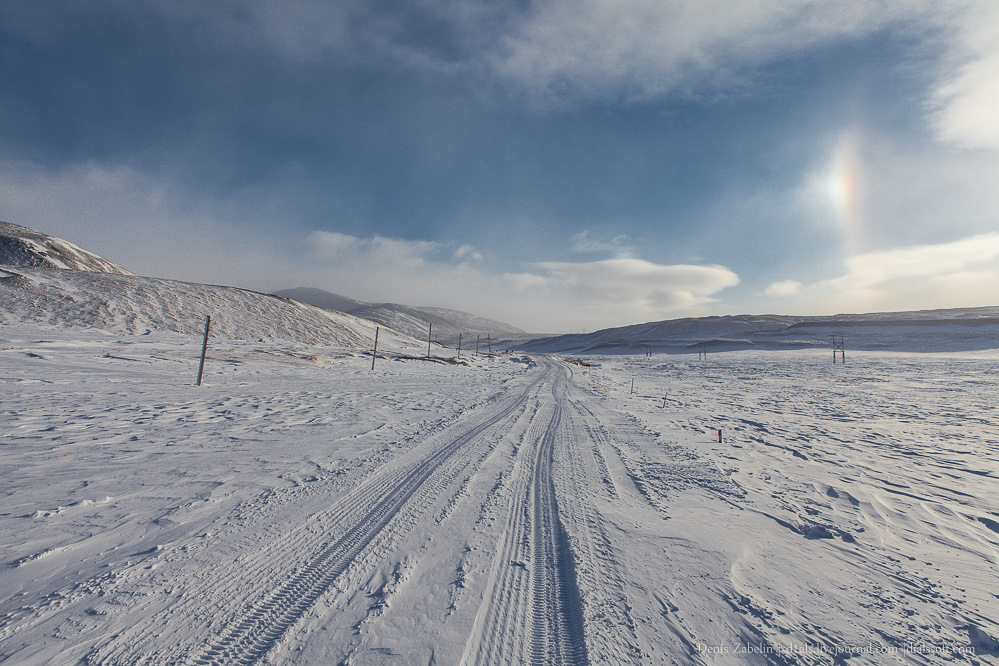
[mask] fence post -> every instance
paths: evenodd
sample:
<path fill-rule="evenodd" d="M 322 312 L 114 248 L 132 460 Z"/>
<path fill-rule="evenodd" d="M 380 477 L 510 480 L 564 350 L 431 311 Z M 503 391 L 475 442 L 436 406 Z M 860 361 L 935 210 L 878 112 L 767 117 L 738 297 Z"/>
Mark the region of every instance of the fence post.
<path fill-rule="evenodd" d="M 376 333 L 374 341 L 374 345 L 372 359 L 372 365 L 371 370 L 374 370 L 377 351 L 378 338 L 379 332 L 379 327 L 376 326 Z"/>
<path fill-rule="evenodd" d="M 431 350 L 432 328 L 432 322 L 429 322 L 428 343 L 428 347 L 427 358 L 429 359 L 431 356 Z"/>
<path fill-rule="evenodd" d="M 197 387 L 202 385 L 203 372 L 205 363 L 211 320 L 210 315 L 206 315 L 206 321 L 203 346 L 200 362 L 197 383 Z"/>

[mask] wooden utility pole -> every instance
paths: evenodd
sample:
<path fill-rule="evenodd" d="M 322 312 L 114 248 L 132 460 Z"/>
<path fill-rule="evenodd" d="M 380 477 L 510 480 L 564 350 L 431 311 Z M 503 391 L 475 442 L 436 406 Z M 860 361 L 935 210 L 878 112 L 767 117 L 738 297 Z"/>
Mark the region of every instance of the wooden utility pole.
<path fill-rule="evenodd" d="M 460 332 L 459 337 L 457 352 L 457 358 L 460 358 L 461 351 L 462 337 L 463 333 L 462 335 Z"/>
<path fill-rule="evenodd" d="M 197 387 L 202 385 L 203 372 L 205 363 L 211 320 L 210 315 L 206 315 L 206 321 L 203 346 L 200 362 L 197 383 Z"/>
<path fill-rule="evenodd" d="M 375 362 L 377 353 L 377 348 L 379 332 L 379 327 L 376 326 L 376 334 L 374 340 L 374 344 L 372 358 L 372 363 L 371 370 L 374 370 L 375 366 Z"/>

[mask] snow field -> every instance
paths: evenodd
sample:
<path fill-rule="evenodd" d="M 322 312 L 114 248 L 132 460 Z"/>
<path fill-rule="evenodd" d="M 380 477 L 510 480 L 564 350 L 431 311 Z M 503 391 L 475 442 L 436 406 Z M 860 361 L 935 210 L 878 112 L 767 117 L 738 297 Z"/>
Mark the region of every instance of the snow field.
<path fill-rule="evenodd" d="M 599 358 L 591 379 L 617 411 L 629 413 L 652 435 L 643 446 L 624 452 L 640 491 L 658 508 L 675 535 L 723 557 L 728 569 L 722 595 L 754 631 L 743 644 L 770 643 L 780 654 L 767 654 L 768 663 L 785 655 L 793 663 L 832 663 L 828 656 L 837 651 L 856 654 L 851 663 L 943 663 L 964 658 L 969 647 L 976 647 L 980 663 L 996 663 L 999 610 L 995 593 L 999 563 L 999 504 L 995 490 L 999 428 L 990 417 L 999 399 L 999 364 L 991 353 L 979 356 L 855 353 L 846 366 L 833 366 L 826 353 L 738 353 L 710 355 L 705 362 L 677 356 Z M 703 647 L 734 655 L 740 646 L 709 641 L 694 630 Z M 679 597 L 670 603 L 682 619 L 683 607 Z"/>
<path fill-rule="evenodd" d="M 0 328 L 0 467 L 4 502 L 0 515 L 0 658 L 16 663 L 469 663 L 829 664 L 850 650 L 852 664 L 941 664 L 972 657 L 979 663 L 999 663 L 999 501 L 996 494 L 998 428 L 990 421 L 999 393 L 999 361 L 986 355 L 854 354 L 843 367 L 817 352 L 712 354 L 702 363 L 681 355 L 587 357 L 590 368 L 563 358 L 500 356 L 469 359 L 469 367 L 387 355 L 371 370 L 371 356 L 350 349 L 272 342 L 212 341 L 203 387 L 194 387 L 201 340 L 180 334 L 120 335 L 28 325 Z"/>

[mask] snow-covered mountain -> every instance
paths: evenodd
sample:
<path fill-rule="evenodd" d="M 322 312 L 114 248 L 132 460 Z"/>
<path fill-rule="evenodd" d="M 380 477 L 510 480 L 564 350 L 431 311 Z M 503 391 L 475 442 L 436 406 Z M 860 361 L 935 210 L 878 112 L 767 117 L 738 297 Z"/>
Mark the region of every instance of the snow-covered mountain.
<path fill-rule="evenodd" d="M 831 345 L 830 336 L 845 336 L 847 349 L 911 351 L 955 351 L 999 348 L 999 307 L 970 308 L 823 316 L 751 315 L 686 318 L 605 329 L 591 333 L 556 336 L 515 343 L 514 347 L 527 351 L 586 353 L 640 353 L 644 351 L 673 352 L 724 351 L 742 349 L 801 349 Z"/>
<path fill-rule="evenodd" d="M 6 265 L 66 269 L 128 275 L 132 275 L 129 271 L 105 259 L 87 251 L 67 241 L 22 226 L 0 221 L 0 264 Z"/>
<path fill-rule="evenodd" d="M 311 305 L 349 313 L 377 323 L 418 339 L 427 339 L 429 325 L 433 325 L 433 340 L 446 344 L 456 344 L 460 335 L 464 336 L 464 344 L 473 344 L 477 335 L 483 340 L 488 338 L 493 340 L 514 338 L 525 335 L 524 331 L 510 325 L 456 310 L 433 307 L 416 307 L 391 303 L 366 303 L 316 288 L 297 288 L 277 291 L 275 295 L 294 299 Z"/>

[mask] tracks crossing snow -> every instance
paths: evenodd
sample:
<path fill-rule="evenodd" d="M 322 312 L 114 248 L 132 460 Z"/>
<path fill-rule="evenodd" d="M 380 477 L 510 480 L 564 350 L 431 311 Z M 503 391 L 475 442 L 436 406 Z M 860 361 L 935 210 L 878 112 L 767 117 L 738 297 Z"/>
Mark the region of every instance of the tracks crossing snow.
<path fill-rule="evenodd" d="M 464 457 L 475 457 L 465 451 L 479 437 L 503 423 L 524 408 L 532 389 L 544 379 L 543 374 L 519 394 L 484 416 L 459 422 L 440 435 L 445 444 L 392 477 L 365 485 L 342 503 L 346 507 L 361 507 L 352 512 L 346 529 L 339 537 L 325 545 L 286 582 L 248 612 L 235 620 L 211 642 L 207 649 L 192 660 L 196 664 L 250 664 L 258 662 L 359 557 L 399 514 L 405 505 L 415 498 L 419 506 L 429 506 L 431 495 L 438 495 L 463 470 L 470 474 Z"/>
<path fill-rule="evenodd" d="M 21 354 L 21 342 L 0 357 L 18 390 L 5 397 L 3 426 L 8 506 L 0 517 L 5 552 L 0 610 L 0 661 L 23 663 L 344 663 L 701 663 L 704 647 L 896 646 L 916 636 L 943 653 L 899 657 L 904 663 L 949 664 L 976 647 L 980 663 L 996 664 L 995 501 L 987 486 L 997 475 L 989 410 L 996 406 L 996 363 L 955 359 L 864 359 L 864 368 L 829 367 L 805 354 L 724 359 L 701 365 L 613 357 L 600 361 L 600 381 L 547 358 L 526 365 L 496 356 L 469 368 L 387 363 L 373 375 L 362 360 L 346 358 L 331 391 L 328 369 L 276 363 L 249 346 L 231 375 L 241 382 L 193 394 L 156 377 L 173 364 L 156 346 L 143 357 L 141 343 L 96 341 L 61 348 L 42 341 L 32 347 L 71 360 L 57 363 Z M 667 377 L 680 400 L 663 410 L 661 397 L 630 393 L 630 378 L 651 385 Z M 704 430 L 723 417 L 728 437 L 722 446 Z M 795 663 L 830 663 L 818 653 Z"/>
<path fill-rule="evenodd" d="M 540 402 L 537 413 L 519 451 L 507 514 L 507 526 L 494 559 L 487 589 L 462 661 L 468 664 L 495 663 L 497 659 L 518 663 L 549 664 L 579 664 L 587 662 L 581 601 L 576 584 L 574 560 L 567 533 L 560 519 L 552 471 L 555 443 L 562 434 L 562 416 L 566 387 L 565 370 L 546 359 L 545 375 L 551 378 L 551 397 Z"/>

